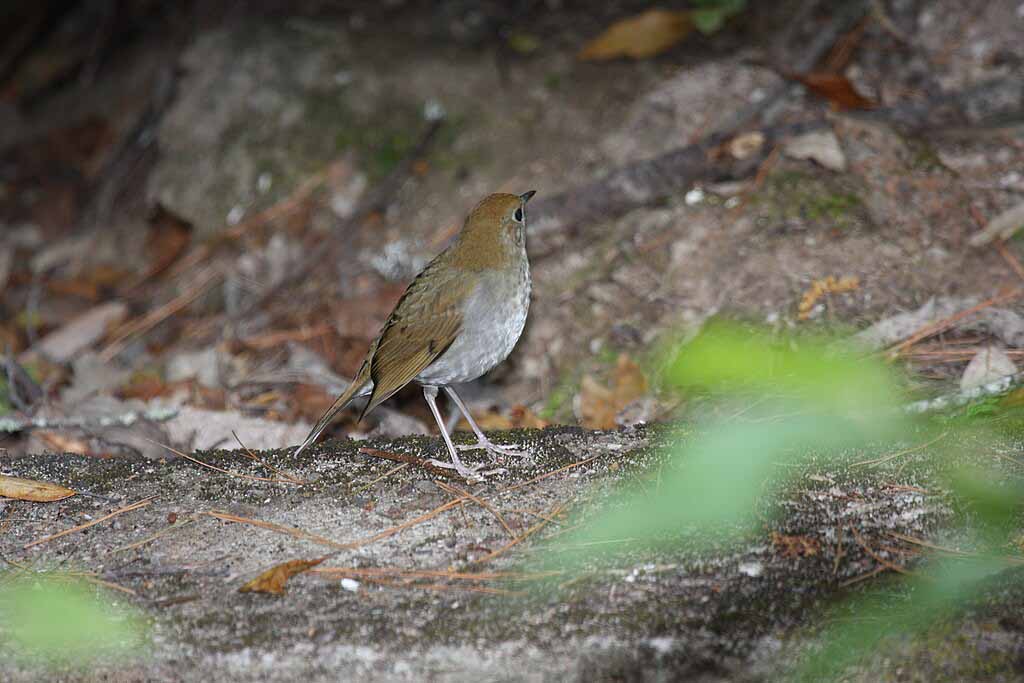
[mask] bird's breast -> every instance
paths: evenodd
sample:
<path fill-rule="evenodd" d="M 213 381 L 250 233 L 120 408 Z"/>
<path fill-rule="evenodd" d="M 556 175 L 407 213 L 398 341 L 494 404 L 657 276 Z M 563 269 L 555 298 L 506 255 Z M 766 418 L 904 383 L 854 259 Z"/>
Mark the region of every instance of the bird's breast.
<path fill-rule="evenodd" d="M 418 375 L 416 381 L 425 384 L 447 385 L 472 381 L 489 371 L 508 357 L 522 333 L 528 313 L 531 285 L 528 264 L 524 258 L 521 267 L 485 274 L 466 300 L 463 311 L 463 320 L 460 332 L 448 350 Z"/>

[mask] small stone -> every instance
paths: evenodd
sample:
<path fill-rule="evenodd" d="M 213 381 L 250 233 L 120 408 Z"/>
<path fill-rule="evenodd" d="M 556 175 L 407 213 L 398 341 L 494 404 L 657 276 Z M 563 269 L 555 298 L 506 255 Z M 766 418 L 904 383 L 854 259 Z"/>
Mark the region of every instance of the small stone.
<path fill-rule="evenodd" d="M 360 586 L 359 582 L 353 579 L 349 578 L 343 578 L 340 583 L 343 589 L 350 592 L 357 592 Z"/>
<path fill-rule="evenodd" d="M 980 349 L 965 369 L 961 379 L 960 386 L 962 391 L 982 386 L 1007 376 L 1016 374 L 1018 370 L 1015 364 L 1001 348 L 993 346 Z"/>
<path fill-rule="evenodd" d="M 751 561 L 747 562 L 742 562 L 737 566 L 740 573 L 746 576 L 754 578 L 761 576 L 763 572 L 763 564 L 757 561 Z"/>
<path fill-rule="evenodd" d="M 789 140 L 784 147 L 784 153 L 791 158 L 811 160 L 830 170 L 841 172 L 846 169 L 846 157 L 834 132 L 827 130 L 807 133 Z"/>

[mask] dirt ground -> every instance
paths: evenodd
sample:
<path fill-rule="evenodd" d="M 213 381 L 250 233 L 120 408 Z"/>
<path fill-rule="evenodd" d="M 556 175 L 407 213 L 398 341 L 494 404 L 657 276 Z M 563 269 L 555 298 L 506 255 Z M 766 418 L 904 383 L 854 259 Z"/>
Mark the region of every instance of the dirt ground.
<path fill-rule="evenodd" d="M 48 505 L 0 500 L 0 555 L 35 568 L 76 567 L 125 588 L 150 621 L 151 657 L 65 675 L 79 680 L 337 680 L 341 671 L 357 680 L 771 680 L 814 642 L 819 617 L 841 598 L 890 579 L 868 550 L 893 541 L 888 532 L 942 544 L 954 503 L 936 489 L 927 449 L 885 467 L 809 469 L 759 535 L 707 555 L 652 549 L 613 553 L 581 578 L 518 582 L 533 560 L 622 485 L 646 480 L 669 457 L 673 429 L 699 415 L 700 403 L 664 391 L 657 351 L 717 316 L 802 334 L 849 335 L 936 301 L 944 319 L 985 301 L 990 319 L 947 326 L 909 346 L 898 365 L 914 399 L 955 391 L 970 359 L 993 343 L 1015 364 L 1024 356 L 1019 239 L 972 245 L 972 237 L 1024 200 L 1024 5 L 1014 0 L 755 3 L 713 36 L 695 32 L 661 56 L 581 62 L 579 49 L 618 19 L 649 9 L 647 3 L 469 3 L 252 4 L 210 3 L 184 9 L 130 1 L 114 16 L 77 5 L 17 60 L 0 54 L 0 342 L 6 358 L 0 393 L 0 473 L 61 483 L 91 493 Z M 292 579 L 284 597 L 237 593 L 238 586 L 279 561 L 313 558 L 404 523 L 458 496 L 422 470 L 358 452 L 359 447 L 437 456 L 440 442 L 418 389 L 405 390 L 360 423 L 345 414 L 329 435 L 368 441 L 328 441 L 296 460 L 287 453 L 345 384 L 410 278 L 454 235 L 468 209 L 489 192 L 538 190 L 529 239 L 534 293 L 526 332 L 509 360 L 465 393 L 486 427 L 541 454 L 536 463 L 470 489 L 501 512 L 511 529 L 471 499 L 387 537 L 340 551 L 315 571 Z M 1011 576 L 922 637 L 896 643 L 850 674 L 851 680 L 1022 680 L 1024 653 L 1018 586 Z M 160 443 L 232 471 L 267 476 L 235 450 L 233 432 L 262 458 L 311 483 L 298 487 L 224 475 L 170 454 Z M 695 174 L 662 174 L 648 160 L 706 141 Z M 36 539 L 151 496 L 151 503 L 103 524 L 26 549 Z M 253 524 L 210 516 L 215 512 L 319 535 L 319 543 Z M 481 560 L 561 510 L 569 511 L 492 558 Z M 809 121 L 812 135 L 772 137 L 772 130 Z M 626 187 L 585 190 L 629 167 Z M 910 447 L 913 442 L 850 455 L 854 463 Z M 0 652 L 16 681 L 35 674 Z M 888 560 L 912 561 L 919 549 L 905 543 Z M 829 88 L 800 85 L 813 74 L 831 76 Z M 800 64 L 819 39 L 827 43 L 810 64 Z M 850 6 L 862 11 L 830 35 Z"/>

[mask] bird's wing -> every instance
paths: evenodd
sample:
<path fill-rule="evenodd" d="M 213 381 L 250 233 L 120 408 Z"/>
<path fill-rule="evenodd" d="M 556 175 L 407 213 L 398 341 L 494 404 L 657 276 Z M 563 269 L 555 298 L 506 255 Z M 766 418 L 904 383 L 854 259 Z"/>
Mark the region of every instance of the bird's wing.
<path fill-rule="evenodd" d="M 411 283 L 396 306 L 382 332 L 372 358 L 370 372 L 375 387 L 362 414 L 371 410 L 407 384 L 449 348 L 461 331 L 463 319 L 463 308 L 466 298 L 472 292 L 472 283 L 468 283 L 449 267 L 437 267 L 443 263 L 437 258 Z"/>

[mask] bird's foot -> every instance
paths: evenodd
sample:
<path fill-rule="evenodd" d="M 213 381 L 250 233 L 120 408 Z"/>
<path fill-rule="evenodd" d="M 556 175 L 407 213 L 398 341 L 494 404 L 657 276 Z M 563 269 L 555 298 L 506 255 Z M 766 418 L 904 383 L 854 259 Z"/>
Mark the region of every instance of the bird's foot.
<path fill-rule="evenodd" d="M 455 470 L 459 475 L 471 481 L 482 481 L 485 477 L 506 472 L 505 468 L 498 468 L 484 469 L 486 465 L 480 465 L 468 466 L 460 462 L 451 462 L 434 459 L 428 459 L 426 462 L 434 466 L 442 468 Z"/>
<path fill-rule="evenodd" d="M 527 451 L 495 444 L 485 437 L 478 440 L 476 444 L 468 445 L 455 445 L 458 450 L 486 450 L 496 462 L 506 457 L 523 459 L 528 462 L 532 460 L 532 454 Z"/>

